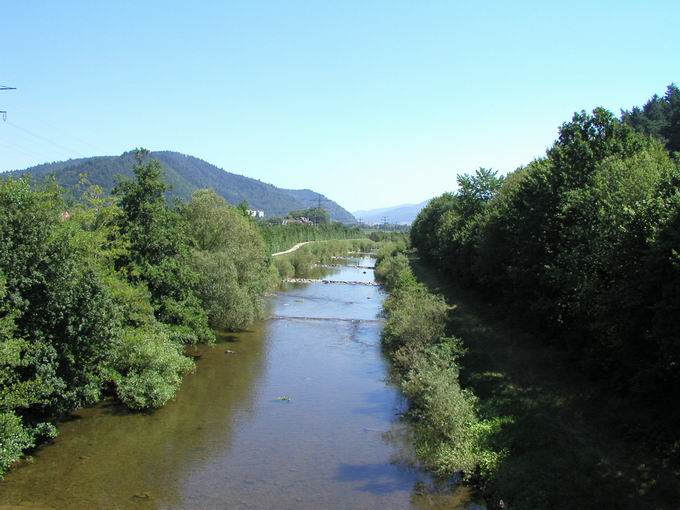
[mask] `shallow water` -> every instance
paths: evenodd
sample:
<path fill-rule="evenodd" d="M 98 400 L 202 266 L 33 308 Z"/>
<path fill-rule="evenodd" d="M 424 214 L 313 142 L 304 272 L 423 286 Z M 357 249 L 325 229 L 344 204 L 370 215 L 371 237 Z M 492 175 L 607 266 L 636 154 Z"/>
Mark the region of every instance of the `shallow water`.
<path fill-rule="evenodd" d="M 407 426 L 398 418 L 405 405 L 398 391 L 386 382 L 389 368 L 380 350 L 379 339 L 382 324 L 378 316 L 385 296 L 378 287 L 313 283 L 291 286 L 269 301 L 271 319 L 259 322 L 249 332 L 223 335 L 217 346 L 198 348 L 197 371 L 187 377 L 175 401 L 151 414 L 131 414 L 111 403 L 80 411 L 60 426 L 61 434 L 54 444 L 41 448 L 30 462 L 22 463 L 0 483 L 0 508 L 11 506 L 40 508 L 365 509 L 405 509 L 474 508 L 465 489 L 435 489 L 431 479 L 414 467 Z M 334 280 L 359 281 L 372 280 L 372 269 L 340 268 L 327 278 Z M 354 259 L 353 264 L 371 265 L 371 259 Z"/>

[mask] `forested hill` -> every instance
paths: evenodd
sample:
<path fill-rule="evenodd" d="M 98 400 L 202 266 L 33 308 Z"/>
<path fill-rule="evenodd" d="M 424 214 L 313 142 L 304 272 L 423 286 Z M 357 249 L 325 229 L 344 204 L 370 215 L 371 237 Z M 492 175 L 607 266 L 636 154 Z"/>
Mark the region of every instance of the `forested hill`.
<path fill-rule="evenodd" d="M 225 171 L 207 162 L 195 157 L 171 151 L 150 152 L 149 158 L 159 159 L 165 169 L 167 182 L 171 185 L 170 195 L 185 199 L 189 199 L 194 191 L 203 188 L 212 188 L 230 203 L 237 204 L 245 200 L 251 208 L 264 210 L 267 217 L 282 216 L 293 210 L 305 209 L 317 205 L 320 198 L 322 206 L 330 213 L 332 220 L 347 223 L 355 223 L 355 218 L 349 212 L 323 195 L 310 190 L 288 190 L 251 178 Z M 131 177 L 135 159 L 131 151 L 118 156 L 106 156 L 75 159 L 61 162 L 47 163 L 26 169 L 6 173 L 5 176 L 29 173 L 38 178 L 53 174 L 59 184 L 70 190 L 76 190 L 82 174 L 86 175 L 89 182 L 101 186 L 107 193 L 112 190 L 116 182 L 116 176 L 121 175 Z"/>

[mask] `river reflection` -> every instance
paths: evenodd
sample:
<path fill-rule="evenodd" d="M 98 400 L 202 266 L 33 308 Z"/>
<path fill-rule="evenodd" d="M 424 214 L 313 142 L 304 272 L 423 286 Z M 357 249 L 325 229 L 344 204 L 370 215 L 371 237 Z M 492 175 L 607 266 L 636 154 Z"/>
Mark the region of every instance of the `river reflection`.
<path fill-rule="evenodd" d="M 217 508 L 240 509 L 404 509 L 471 508 L 467 491 L 436 490 L 428 476 L 414 468 L 407 427 L 398 419 L 405 403 L 397 390 L 385 382 L 389 370 L 380 350 L 379 339 L 382 323 L 377 319 L 384 296 L 378 287 L 316 284 L 291 286 L 270 301 L 272 319 L 258 323 L 250 332 L 223 336 L 217 346 L 200 348 L 197 372 L 187 377 L 175 402 L 151 414 L 131 414 L 112 404 L 81 411 L 60 427 L 61 434 L 54 444 L 38 450 L 33 463 L 21 464 L 0 483 L 0 505 L 40 508 Z M 373 271 L 360 268 L 339 268 L 332 279 L 363 280 Z M 369 265 L 371 260 L 354 260 L 354 264 Z"/>

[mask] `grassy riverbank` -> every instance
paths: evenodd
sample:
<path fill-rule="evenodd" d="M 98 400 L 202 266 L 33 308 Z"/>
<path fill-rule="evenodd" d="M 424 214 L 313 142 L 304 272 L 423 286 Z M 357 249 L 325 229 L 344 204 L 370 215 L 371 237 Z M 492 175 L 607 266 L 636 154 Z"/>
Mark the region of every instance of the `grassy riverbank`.
<path fill-rule="evenodd" d="M 273 258 L 272 263 L 279 281 L 289 278 L 306 278 L 318 275 L 320 270 L 317 264 L 326 264 L 332 262 L 334 257 L 342 256 L 352 252 L 366 252 L 375 250 L 380 244 L 368 239 L 354 239 L 348 240 L 343 239 L 314 242 L 305 245 L 293 252 Z"/>
<path fill-rule="evenodd" d="M 286 225 L 267 223 L 258 223 L 259 229 L 267 249 L 269 253 L 281 252 L 289 249 L 301 242 L 313 241 L 342 240 L 355 239 L 364 237 L 363 233 L 358 227 L 345 225 L 335 222 L 334 223 L 312 224 L 290 224 Z"/>
<path fill-rule="evenodd" d="M 485 302 L 478 296 L 452 283 L 441 274 L 413 259 L 402 257 L 387 258 L 379 270 L 391 294 L 386 305 L 386 345 L 394 360 L 398 379 L 411 401 L 411 415 L 417 425 L 416 446 L 425 465 L 442 475 L 464 470 L 486 498 L 490 508 L 497 508 L 501 499 L 507 509 L 549 509 L 674 509 L 680 499 L 679 473 L 666 444 L 654 441 L 649 432 L 658 428 L 664 417 L 612 394 L 606 386 L 599 385 L 574 368 L 574 362 L 565 351 L 504 321 L 502 310 Z M 447 325 L 429 337 L 457 338 L 452 349 L 446 341 L 433 342 L 438 356 L 411 355 L 421 347 L 408 349 L 406 357 L 393 348 L 393 331 L 399 326 L 399 350 L 405 345 L 419 345 L 427 324 L 441 324 L 442 319 Z M 472 453 L 464 457 L 474 462 L 449 463 L 450 457 L 438 455 L 451 441 L 459 441 L 458 450 Z M 404 279 L 413 281 L 406 286 L 422 285 L 419 298 L 401 297 Z M 457 426 L 458 433 L 440 433 Z M 478 429 L 484 432 L 476 435 L 465 432 Z M 436 413 L 446 405 L 446 413 Z"/>
<path fill-rule="evenodd" d="M 410 402 L 408 417 L 413 425 L 416 453 L 425 467 L 441 476 L 462 475 L 465 480 L 478 484 L 483 483 L 496 468 L 503 456 L 503 452 L 492 448 L 489 440 L 504 421 L 496 417 L 482 418 L 478 411 L 479 401 L 473 392 L 461 386 L 459 361 L 465 353 L 465 348 L 460 339 L 449 334 L 447 322 L 451 309 L 442 297 L 429 291 L 426 286 L 416 280 L 408 259 L 404 254 L 395 251 L 395 245 L 387 245 L 380 251 L 376 277 L 384 284 L 390 295 L 385 302 L 384 311 L 386 322 L 383 334 L 383 344 L 393 363 L 395 380 Z"/>

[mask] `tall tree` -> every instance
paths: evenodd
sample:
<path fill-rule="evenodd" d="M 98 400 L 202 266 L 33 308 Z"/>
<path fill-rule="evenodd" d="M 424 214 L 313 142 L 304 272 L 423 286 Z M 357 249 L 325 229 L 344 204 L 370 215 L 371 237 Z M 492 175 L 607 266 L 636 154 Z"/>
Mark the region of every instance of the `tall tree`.
<path fill-rule="evenodd" d="M 621 111 L 621 119 L 636 130 L 661 140 L 670 152 L 680 151 L 680 90 L 674 83 L 667 87 L 666 94 L 662 98 L 655 94 L 649 99 L 642 108 L 636 106 L 629 111 Z"/>
<path fill-rule="evenodd" d="M 185 344 L 212 340 L 214 336 L 207 324 L 207 317 L 193 291 L 198 276 L 187 263 L 189 256 L 189 241 L 184 220 L 179 211 L 167 204 L 164 193 L 168 189 L 163 180 L 163 169 L 158 160 L 144 161 L 147 151 L 137 150 L 137 164 L 134 168 L 135 179 L 120 182 L 113 191 L 118 198 L 121 208 L 120 231 L 129 243 L 129 252 L 121 256 L 118 263 L 133 282 L 142 282 L 148 286 L 155 306 L 157 319 L 174 326 L 177 340 Z"/>

